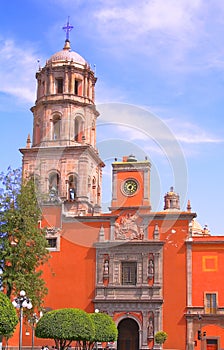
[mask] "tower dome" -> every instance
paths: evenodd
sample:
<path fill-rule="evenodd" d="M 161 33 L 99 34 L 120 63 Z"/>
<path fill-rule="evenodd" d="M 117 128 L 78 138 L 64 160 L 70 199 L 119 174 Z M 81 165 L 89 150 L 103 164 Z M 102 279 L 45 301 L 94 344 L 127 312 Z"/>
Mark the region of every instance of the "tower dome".
<path fill-rule="evenodd" d="M 173 187 L 171 187 L 169 193 L 168 191 L 164 197 L 164 210 L 171 211 L 173 211 L 180 210 L 180 206 L 179 195 L 175 192 Z"/>
<path fill-rule="evenodd" d="M 38 72 L 35 74 L 38 82 L 36 106 L 42 103 L 50 102 L 50 101 L 55 103 L 55 97 L 58 101 L 60 100 L 66 101 L 70 100 L 71 103 L 79 105 L 84 103 L 86 105 L 94 105 L 95 97 L 95 84 L 97 80 L 95 73 L 91 68 L 87 61 L 79 54 L 71 49 L 69 37 L 69 32 L 73 27 L 69 23 L 62 29 L 66 30 L 66 37 L 63 49 L 53 54 L 46 62 L 45 67 L 40 67 Z"/>
<path fill-rule="evenodd" d="M 48 61 L 47 59 L 47 64 L 57 65 L 61 63 L 65 64 L 66 61 L 68 64 L 72 64 L 82 66 L 84 67 L 89 66 L 87 62 L 82 56 L 75 52 L 71 50 L 70 43 L 71 42 L 67 39 L 66 38 L 64 48 L 60 51 L 57 52 L 50 57 Z"/>

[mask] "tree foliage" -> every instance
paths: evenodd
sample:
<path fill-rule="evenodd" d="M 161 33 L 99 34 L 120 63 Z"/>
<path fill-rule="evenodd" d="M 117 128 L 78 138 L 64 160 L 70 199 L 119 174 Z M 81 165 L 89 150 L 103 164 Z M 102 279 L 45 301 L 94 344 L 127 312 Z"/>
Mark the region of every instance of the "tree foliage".
<path fill-rule="evenodd" d="M 118 332 L 116 325 L 112 318 L 108 315 L 104 313 L 91 313 L 90 316 L 94 324 L 95 329 L 94 342 L 113 342 L 117 340 Z"/>
<path fill-rule="evenodd" d="M 155 335 L 155 342 L 158 344 L 162 344 L 166 341 L 167 337 L 168 337 L 166 332 L 162 331 L 158 331 Z"/>
<path fill-rule="evenodd" d="M 19 320 L 17 316 L 16 311 L 12 304 L 10 300 L 6 295 L 1 292 L 0 293 L 0 337 L 3 336 L 7 338 L 8 338 L 12 335 Z"/>
<path fill-rule="evenodd" d="M 9 168 L 7 173 L 0 174 L 0 247 L 1 281 L 4 289 L 9 297 L 18 294 L 20 290 L 25 290 L 27 295 L 32 301 L 33 306 L 40 308 L 47 291 L 44 280 L 41 277 L 42 273 L 40 266 L 47 261 L 49 257 L 49 253 L 47 249 L 47 242 L 45 237 L 45 233 L 43 229 L 38 228 L 38 222 L 41 217 L 41 213 L 36 196 L 34 179 L 30 178 L 25 181 L 21 181 L 21 170 L 12 170 Z"/>
<path fill-rule="evenodd" d="M 68 347 L 72 341 L 76 341 L 79 348 L 85 348 L 92 349 L 94 342 L 109 342 L 117 340 L 118 333 L 116 325 L 109 315 L 102 313 L 87 314 L 84 310 L 69 308 L 61 309 L 51 311 L 44 314 L 37 324 L 35 334 L 38 338 L 54 339 L 57 348 L 61 350 Z"/>
<path fill-rule="evenodd" d="M 73 308 L 64 308 L 66 309 L 61 309 L 50 311 L 44 314 L 39 321 L 36 326 L 35 335 L 40 338 L 54 339 L 57 348 L 61 350 L 68 347 L 74 339 L 75 340 L 81 342 L 92 341 L 95 331 L 93 323 L 89 314 L 82 310 Z"/>

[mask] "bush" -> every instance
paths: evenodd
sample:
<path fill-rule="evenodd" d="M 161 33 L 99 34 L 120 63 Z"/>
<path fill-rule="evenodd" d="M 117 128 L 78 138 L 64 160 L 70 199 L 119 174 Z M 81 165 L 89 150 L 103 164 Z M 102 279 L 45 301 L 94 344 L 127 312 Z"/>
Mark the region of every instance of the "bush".
<path fill-rule="evenodd" d="M 93 322 L 95 328 L 95 332 L 94 341 L 97 342 L 113 342 L 117 340 L 118 332 L 116 325 L 112 318 L 108 315 L 104 313 L 91 313 L 90 316 Z"/>
<path fill-rule="evenodd" d="M 163 331 L 158 331 L 155 335 L 155 341 L 156 343 L 161 345 L 162 344 L 166 341 L 167 337 L 167 333 Z"/>
<path fill-rule="evenodd" d="M 1 337 L 2 336 L 6 336 L 4 337 L 8 338 L 12 335 L 19 320 L 15 309 L 12 304 L 10 300 L 4 293 L 0 292 L 0 339 Z"/>
<path fill-rule="evenodd" d="M 92 340 L 94 336 L 95 330 L 94 326 L 89 314 L 82 310 L 73 308 L 65 308 L 63 309 L 53 310 L 46 313 L 41 317 L 37 324 L 35 331 L 35 335 L 40 338 L 46 338 L 55 340 L 56 347 L 62 350 L 68 347 L 73 340 L 86 342 Z"/>

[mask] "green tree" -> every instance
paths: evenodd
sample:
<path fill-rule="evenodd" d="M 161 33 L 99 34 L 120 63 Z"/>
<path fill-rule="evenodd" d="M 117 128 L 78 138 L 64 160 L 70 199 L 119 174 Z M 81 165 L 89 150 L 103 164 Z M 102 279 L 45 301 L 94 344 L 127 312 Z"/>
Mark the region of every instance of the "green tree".
<path fill-rule="evenodd" d="M 82 310 L 73 308 L 64 308 L 66 309 L 61 309 L 50 311 L 46 313 L 41 317 L 36 326 L 35 335 L 40 338 L 54 339 L 56 347 L 61 350 L 67 348 L 74 340 L 79 342 L 81 346 L 85 348 L 88 341 L 92 341 L 94 336 L 95 332 L 94 326 L 91 318 L 89 314 Z"/>
<path fill-rule="evenodd" d="M 10 300 L 4 293 L 0 292 L 0 341 L 3 336 L 7 338 L 8 338 L 12 335 L 19 320 L 17 316 L 16 311 L 12 304 Z"/>
<path fill-rule="evenodd" d="M 89 347 L 92 348 L 95 342 L 113 342 L 117 340 L 118 335 L 118 331 L 115 323 L 112 318 L 108 315 L 107 314 L 98 312 L 99 313 L 94 313 L 90 314 L 90 316 L 94 324 L 95 329 L 95 333 L 94 338 L 92 344 L 90 341 Z"/>
<path fill-rule="evenodd" d="M 9 168 L 7 174 L 0 174 L 0 181 L 1 186 L 0 193 L 0 258 L 1 280 L 2 285 L 9 298 L 18 294 L 20 290 L 25 290 L 27 295 L 32 301 L 33 307 L 40 308 L 43 302 L 43 299 L 47 292 L 44 281 L 41 277 L 42 273 L 40 266 L 46 262 L 49 257 L 49 253 L 47 249 L 47 241 L 45 237 L 45 230 L 38 228 L 38 223 L 41 216 L 41 212 L 37 200 L 35 189 L 35 183 L 33 178 L 21 182 L 21 170 L 12 170 Z"/>

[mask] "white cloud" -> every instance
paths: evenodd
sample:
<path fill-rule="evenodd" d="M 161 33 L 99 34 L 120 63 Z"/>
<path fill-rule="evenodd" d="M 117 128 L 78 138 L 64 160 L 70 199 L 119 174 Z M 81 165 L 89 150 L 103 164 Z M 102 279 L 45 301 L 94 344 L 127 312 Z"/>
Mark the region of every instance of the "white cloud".
<path fill-rule="evenodd" d="M 100 10 L 96 15 L 96 16 L 100 22 L 107 25 L 107 30 L 112 29 L 119 32 L 124 35 L 133 35 L 136 37 L 144 33 L 154 30 L 167 30 L 177 34 L 181 34 L 176 32 L 178 30 L 182 32 L 191 31 L 195 28 L 195 24 L 193 21 L 195 12 L 197 12 L 201 4 L 201 0 L 166 0 L 168 1 L 160 0 L 155 1 L 137 1 L 130 3 L 129 7 L 120 5 L 111 7 L 111 4 Z M 122 20 L 123 26 L 130 27 L 131 33 L 121 33 L 120 28 L 116 26 Z"/>
<path fill-rule="evenodd" d="M 102 8 L 95 13 L 98 25 L 102 35 L 109 35 L 112 40 L 132 41 L 140 40 L 140 45 L 146 39 L 149 34 L 160 35 L 153 38 L 157 40 L 157 45 L 161 46 L 169 44 L 171 39 L 174 43 L 178 41 L 185 45 L 190 46 L 194 43 L 195 37 L 191 37 L 192 33 L 196 35 L 200 25 L 200 21 L 197 16 L 202 4 L 202 0 L 157 0 L 155 1 L 133 1 L 128 5 L 122 5 L 122 2 L 113 6 L 105 4 Z M 156 41 L 152 43 L 147 43 L 155 45 Z M 136 51 L 140 48 L 136 47 Z"/>
<path fill-rule="evenodd" d="M 32 47 L 28 47 L 25 45 L 22 47 L 17 46 L 13 40 L 1 40 L 0 57 L 0 92 L 12 95 L 18 98 L 22 101 L 27 102 L 34 102 L 35 98 L 35 73 L 38 67 L 37 58 Z"/>
<path fill-rule="evenodd" d="M 154 60 L 150 62 L 146 59 L 156 60 L 156 65 L 163 69 L 181 70 L 186 72 L 206 69 L 210 69 L 214 67 L 222 68 L 224 64 L 224 56 L 222 38 L 223 17 L 224 7 L 218 0 L 213 1 L 193 0 L 133 0 L 128 2 L 124 1 L 103 2 L 100 6 L 96 6 L 93 17 L 95 27 L 110 52 L 119 57 L 123 55 L 132 59 L 136 58 L 139 54 L 145 56 L 146 62 L 142 60 L 142 64 L 153 64 Z"/>
<path fill-rule="evenodd" d="M 179 142 L 189 144 L 208 144 L 213 143 L 215 144 L 224 142 L 224 139 L 210 133 L 206 130 L 196 124 L 184 121 L 181 122 L 180 120 L 176 119 L 167 119 L 164 121 L 168 124 L 167 125 L 171 127 L 175 136 Z"/>

